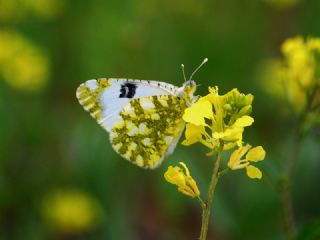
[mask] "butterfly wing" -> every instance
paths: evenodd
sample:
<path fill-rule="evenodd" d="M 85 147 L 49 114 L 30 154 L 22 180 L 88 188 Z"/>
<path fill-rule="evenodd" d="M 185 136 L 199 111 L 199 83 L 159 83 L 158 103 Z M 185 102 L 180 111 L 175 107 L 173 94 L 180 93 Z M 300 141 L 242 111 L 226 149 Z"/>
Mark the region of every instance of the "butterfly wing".
<path fill-rule="evenodd" d="M 184 99 L 182 99 L 174 95 L 165 95 L 161 96 L 151 96 L 132 100 L 124 106 L 118 117 L 117 121 L 113 126 L 110 133 L 110 138 L 113 148 L 124 158 L 141 167 L 153 169 L 159 165 L 165 156 L 173 152 L 174 148 L 177 143 L 184 128 L 185 124 L 182 118 L 183 113 L 187 105 Z"/>
<path fill-rule="evenodd" d="M 79 86 L 76 93 L 78 99 L 80 103 L 101 126 L 109 132 L 114 124 L 118 119 L 118 115 L 123 107 L 132 100 L 143 97 L 150 96 L 168 95 L 175 94 L 178 88 L 173 85 L 162 82 L 147 80 L 117 79 L 115 78 L 102 78 L 96 79 L 89 80 Z"/>

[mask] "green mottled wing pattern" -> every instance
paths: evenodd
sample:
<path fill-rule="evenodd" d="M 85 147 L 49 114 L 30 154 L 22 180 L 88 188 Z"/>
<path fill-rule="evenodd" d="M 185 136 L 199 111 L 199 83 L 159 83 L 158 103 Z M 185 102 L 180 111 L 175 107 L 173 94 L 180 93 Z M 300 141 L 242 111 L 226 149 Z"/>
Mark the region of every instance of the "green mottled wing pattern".
<path fill-rule="evenodd" d="M 173 95 L 164 95 L 162 96 L 153 96 L 134 99 L 124 106 L 119 115 L 119 119 L 113 126 L 110 133 L 110 138 L 113 148 L 124 158 L 141 167 L 153 169 L 161 163 L 164 157 L 172 152 L 184 128 L 185 124 L 182 118 L 184 111 L 187 107 L 186 100 Z"/>

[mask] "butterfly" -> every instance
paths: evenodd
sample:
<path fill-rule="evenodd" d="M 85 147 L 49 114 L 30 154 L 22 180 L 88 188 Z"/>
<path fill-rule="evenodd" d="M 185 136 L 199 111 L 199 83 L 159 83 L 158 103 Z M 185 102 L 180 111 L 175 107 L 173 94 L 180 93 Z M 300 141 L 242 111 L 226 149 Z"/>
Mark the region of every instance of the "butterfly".
<path fill-rule="evenodd" d="M 153 169 L 159 166 L 165 157 L 173 152 L 184 129 L 185 123 L 182 117 L 186 108 L 187 108 L 198 99 L 194 94 L 197 84 L 191 79 L 193 75 L 207 60 L 206 58 L 191 75 L 188 81 L 186 81 L 183 64 L 182 66 L 183 74 L 185 81 L 181 88 L 168 83 L 150 80 L 144 80 L 113 78 L 101 78 L 88 80 L 79 86 L 76 93 L 79 102 L 84 108 L 109 134 L 111 144 L 113 148 L 119 155 L 142 168 Z"/>

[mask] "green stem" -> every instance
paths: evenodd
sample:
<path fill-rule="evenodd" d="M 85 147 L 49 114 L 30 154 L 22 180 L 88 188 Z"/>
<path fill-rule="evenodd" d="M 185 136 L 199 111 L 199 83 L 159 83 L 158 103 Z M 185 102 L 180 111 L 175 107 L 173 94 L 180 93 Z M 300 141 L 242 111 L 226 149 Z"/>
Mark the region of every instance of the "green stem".
<path fill-rule="evenodd" d="M 292 209 L 290 193 L 288 184 L 285 184 L 282 188 L 281 196 L 282 204 L 283 217 L 288 240 L 293 240 L 295 235 L 294 218 Z"/>
<path fill-rule="evenodd" d="M 282 202 L 283 212 L 283 217 L 288 240 L 293 240 L 295 237 L 295 229 L 294 216 L 292 208 L 292 202 L 290 194 L 290 187 L 292 180 L 292 176 L 295 163 L 297 161 L 301 147 L 302 137 L 299 130 L 297 132 L 294 137 L 294 141 L 293 148 L 291 155 L 288 160 L 288 166 L 286 174 L 281 186 L 280 191 L 281 198 Z"/>
<path fill-rule="evenodd" d="M 228 167 L 220 171 L 219 172 L 218 174 L 219 176 L 220 177 L 224 175 L 228 172 L 229 172 L 229 168 Z"/>
<path fill-rule="evenodd" d="M 206 240 L 208 229 L 209 220 L 212 202 L 213 197 L 214 193 L 219 177 L 219 170 L 221 159 L 221 155 L 223 147 L 222 147 L 218 153 L 216 159 L 212 174 L 206 201 L 202 212 L 202 223 L 200 235 L 200 240 Z"/>
<path fill-rule="evenodd" d="M 198 196 L 197 199 L 202 209 L 203 212 L 204 210 L 206 205 L 200 196 Z"/>

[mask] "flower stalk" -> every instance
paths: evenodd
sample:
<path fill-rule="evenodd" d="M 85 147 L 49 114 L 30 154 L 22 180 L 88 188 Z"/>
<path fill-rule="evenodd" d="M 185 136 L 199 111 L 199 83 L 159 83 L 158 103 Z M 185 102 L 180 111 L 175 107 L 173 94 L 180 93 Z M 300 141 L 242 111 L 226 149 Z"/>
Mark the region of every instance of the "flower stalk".
<path fill-rule="evenodd" d="M 220 150 L 221 151 L 218 151 L 211 178 L 209 188 L 207 195 L 207 199 L 205 204 L 205 208 L 203 209 L 202 216 L 202 224 L 200 234 L 200 240 L 205 240 L 207 236 L 209 221 L 211 210 L 212 201 L 216 187 L 217 184 L 219 179 L 219 170 L 221 161 L 221 157 L 223 146 L 222 146 Z"/>
<path fill-rule="evenodd" d="M 285 228 L 287 235 L 287 239 L 289 240 L 293 240 L 295 237 L 295 226 L 294 215 L 292 207 L 292 202 L 290 194 L 290 186 L 292 182 L 292 176 L 294 165 L 298 158 L 300 150 L 302 139 L 301 135 L 300 134 L 296 134 L 295 139 L 293 146 L 293 150 L 291 155 L 288 161 L 288 166 L 285 178 L 284 179 L 280 188 L 280 192 L 282 204 L 282 209 Z"/>

